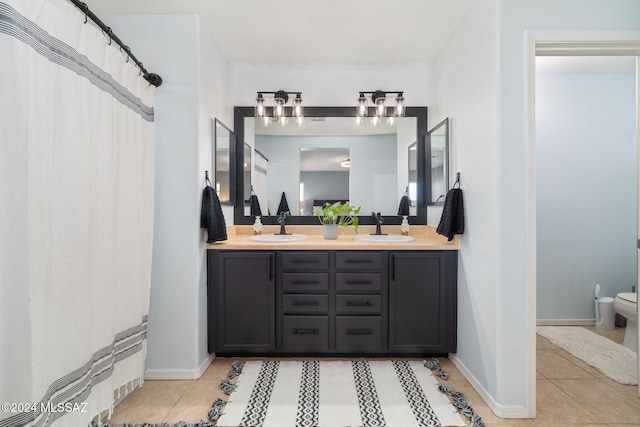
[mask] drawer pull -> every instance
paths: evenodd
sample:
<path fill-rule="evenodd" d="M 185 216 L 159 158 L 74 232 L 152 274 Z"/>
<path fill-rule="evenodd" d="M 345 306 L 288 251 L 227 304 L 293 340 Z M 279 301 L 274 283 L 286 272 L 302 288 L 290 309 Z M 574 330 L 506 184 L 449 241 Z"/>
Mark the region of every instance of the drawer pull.
<path fill-rule="evenodd" d="M 365 300 L 359 300 L 354 301 L 348 301 L 346 302 L 346 306 L 355 307 L 368 307 L 372 306 L 372 305 L 371 301 Z"/>
<path fill-rule="evenodd" d="M 292 332 L 293 332 L 294 335 L 317 335 L 319 334 L 319 330 L 315 328 L 294 328 Z"/>
<path fill-rule="evenodd" d="M 300 280 L 295 280 L 290 283 L 293 285 L 315 285 L 319 284 L 319 281 L 315 280 L 302 281 Z"/>
<path fill-rule="evenodd" d="M 312 306 L 319 306 L 319 302 L 317 301 L 308 301 L 298 300 L 292 302 L 292 306 L 303 306 L 307 307 Z"/>
<path fill-rule="evenodd" d="M 291 262 L 291 263 L 296 264 L 316 264 L 320 262 L 318 259 L 293 259 Z"/>
<path fill-rule="evenodd" d="M 371 285 L 374 283 L 370 280 L 359 280 L 361 281 L 353 280 L 349 280 L 345 282 L 345 284 L 350 285 Z"/>
<path fill-rule="evenodd" d="M 373 335 L 373 331 L 370 329 L 347 329 L 346 331 L 346 335 Z"/>
<path fill-rule="evenodd" d="M 359 263 L 357 264 L 369 263 L 367 264 L 373 263 L 373 260 L 369 259 L 348 259 L 344 262 L 349 263 Z"/>

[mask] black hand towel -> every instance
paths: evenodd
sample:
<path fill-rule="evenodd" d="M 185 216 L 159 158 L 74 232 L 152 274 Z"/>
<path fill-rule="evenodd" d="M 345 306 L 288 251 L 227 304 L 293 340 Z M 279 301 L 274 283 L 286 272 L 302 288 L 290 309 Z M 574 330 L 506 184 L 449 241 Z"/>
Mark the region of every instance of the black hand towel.
<path fill-rule="evenodd" d="M 249 199 L 250 211 L 250 215 L 253 216 L 262 216 L 261 208 L 257 196 L 258 195 L 252 194 Z"/>
<path fill-rule="evenodd" d="M 284 192 L 282 192 L 281 198 L 276 215 L 280 215 L 281 212 L 290 212 L 289 206 Z"/>
<path fill-rule="evenodd" d="M 409 197 L 406 195 L 401 198 L 401 199 L 398 210 L 398 215 L 401 216 L 409 216 L 410 201 Z"/>
<path fill-rule="evenodd" d="M 452 188 L 447 194 L 445 200 L 441 219 L 436 231 L 438 233 L 447 237 L 450 242 L 453 238 L 454 234 L 463 234 L 464 230 L 464 208 L 462 190 L 459 188 Z"/>
<path fill-rule="evenodd" d="M 219 199 L 213 187 L 207 185 L 203 191 L 201 213 L 201 228 L 206 228 L 208 232 L 208 236 L 207 243 L 213 243 L 217 241 L 227 240 L 226 226 L 224 216 L 221 207 Z"/>

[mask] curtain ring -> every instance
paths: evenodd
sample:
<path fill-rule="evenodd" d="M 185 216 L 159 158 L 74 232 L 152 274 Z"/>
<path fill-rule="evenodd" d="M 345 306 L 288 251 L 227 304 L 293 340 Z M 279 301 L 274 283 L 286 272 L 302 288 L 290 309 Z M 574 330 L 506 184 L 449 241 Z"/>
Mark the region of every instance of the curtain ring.
<path fill-rule="evenodd" d="M 108 32 L 107 33 L 109 36 L 109 41 L 108 45 L 111 45 L 112 43 L 112 38 L 113 32 L 111 28 L 112 27 L 107 27 Z"/>
<path fill-rule="evenodd" d="M 125 50 L 127 53 L 127 58 L 126 62 L 128 63 L 130 59 L 130 50 L 128 46 L 125 46 Z"/>
<path fill-rule="evenodd" d="M 88 21 L 88 14 L 89 8 L 87 4 L 86 3 L 82 3 L 84 12 L 85 14 L 85 19 L 84 23 L 85 25 Z"/>
<path fill-rule="evenodd" d="M 143 75 L 142 74 L 143 68 L 143 63 L 140 62 L 138 65 L 139 65 L 139 76 Z"/>

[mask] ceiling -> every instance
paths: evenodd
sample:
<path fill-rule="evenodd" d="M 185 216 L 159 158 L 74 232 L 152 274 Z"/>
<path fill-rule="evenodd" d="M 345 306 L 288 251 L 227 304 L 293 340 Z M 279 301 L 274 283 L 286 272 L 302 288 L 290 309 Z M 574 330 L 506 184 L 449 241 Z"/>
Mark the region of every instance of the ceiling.
<path fill-rule="evenodd" d="M 459 24 L 476 0 L 224 0 L 84 0 L 98 16 L 109 14 L 141 15 L 198 14 L 228 60 L 234 68 L 277 68 L 300 69 L 316 68 L 337 69 L 419 69 L 426 68 Z M 132 50 L 135 54 L 135 44 L 131 43 Z"/>

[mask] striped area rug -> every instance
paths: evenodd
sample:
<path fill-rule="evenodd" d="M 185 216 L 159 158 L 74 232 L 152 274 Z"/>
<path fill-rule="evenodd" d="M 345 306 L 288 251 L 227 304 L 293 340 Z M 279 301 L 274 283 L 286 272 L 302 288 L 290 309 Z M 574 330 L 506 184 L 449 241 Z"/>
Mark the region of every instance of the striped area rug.
<path fill-rule="evenodd" d="M 216 425 L 220 427 L 254 426 L 271 427 L 348 427 L 365 426 L 369 427 L 450 426 L 462 426 L 466 425 L 446 396 L 438 390 L 438 383 L 430 371 L 419 361 L 250 361 L 245 364 L 237 383 L 238 387 L 231 395 L 222 415 Z"/>

